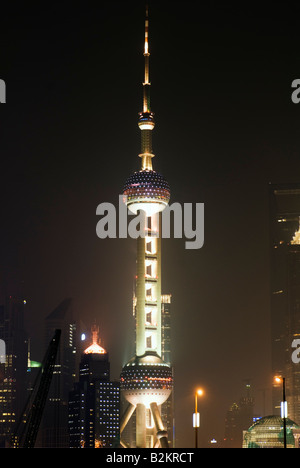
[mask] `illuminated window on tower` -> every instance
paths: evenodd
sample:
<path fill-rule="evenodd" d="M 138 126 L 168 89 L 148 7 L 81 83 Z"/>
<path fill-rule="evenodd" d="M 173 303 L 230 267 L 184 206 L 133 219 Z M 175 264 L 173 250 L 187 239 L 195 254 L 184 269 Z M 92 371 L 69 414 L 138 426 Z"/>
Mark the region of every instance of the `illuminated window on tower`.
<path fill-rule="evenodd" d="M 146 347 L 148 348 L 152 348 L 152 336 L 150 335 L 146 337 Z"/>

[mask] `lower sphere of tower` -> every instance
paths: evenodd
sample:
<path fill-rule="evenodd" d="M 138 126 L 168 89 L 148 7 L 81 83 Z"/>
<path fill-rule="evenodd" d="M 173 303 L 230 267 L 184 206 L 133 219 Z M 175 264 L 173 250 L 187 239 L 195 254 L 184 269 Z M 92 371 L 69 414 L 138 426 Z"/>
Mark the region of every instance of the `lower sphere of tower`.
<path fill-rule="evenodd" d="M 171 393 L 173 386 L 173 382 L 172 369 L 160 359 L 158 355 L 147 354 L 141 357 L 134 357 L 129 363 L 123 367 L 120 380 L 121 382 L 121 389 L 125 398 L 133 405 L 142 404 L 149 407 L 152 402 L 156 402 L 158 406 L 162 404 L 167 400 Z"/>

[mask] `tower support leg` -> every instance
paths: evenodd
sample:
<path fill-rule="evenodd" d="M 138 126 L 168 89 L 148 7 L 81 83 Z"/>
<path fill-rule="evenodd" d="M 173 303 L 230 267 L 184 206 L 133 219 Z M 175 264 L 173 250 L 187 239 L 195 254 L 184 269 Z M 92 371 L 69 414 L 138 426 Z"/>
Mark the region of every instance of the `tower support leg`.
<path fill-rule="evenodd" d="M 135 406 L 130 403 L 129 404 L 126 409 L 125 412 L 122 417 L 120 423 L 120 435 L 123 432 L 127 424 L 135 410 Z"/>
<path fill-rule="evenodd" d="M 157 403 L 154 402 L 150 404 L 150 407 L 154 422 L 155 426 L 157 432 L 156 435 L 160 442 L 161 447 L 164 448 L 168 448 L 169 446 L 168 441 L 167 432 L 164 427 L 161 417 L 160 411 L 159 411 Z"/>

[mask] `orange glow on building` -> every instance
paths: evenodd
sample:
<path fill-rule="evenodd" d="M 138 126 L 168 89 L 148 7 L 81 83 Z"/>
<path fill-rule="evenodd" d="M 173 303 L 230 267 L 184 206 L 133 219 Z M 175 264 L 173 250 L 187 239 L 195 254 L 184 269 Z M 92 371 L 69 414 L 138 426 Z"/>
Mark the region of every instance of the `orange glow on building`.
<path fill-rule="evenodd" d="M 84 351 L 85 354 L 105 354 L 107 353 L 105 349 L 99 345 L 99 329 L 100 328 L 95 325 L 93 325 L 92 330 L 92 344 L 87 348 Z"/>

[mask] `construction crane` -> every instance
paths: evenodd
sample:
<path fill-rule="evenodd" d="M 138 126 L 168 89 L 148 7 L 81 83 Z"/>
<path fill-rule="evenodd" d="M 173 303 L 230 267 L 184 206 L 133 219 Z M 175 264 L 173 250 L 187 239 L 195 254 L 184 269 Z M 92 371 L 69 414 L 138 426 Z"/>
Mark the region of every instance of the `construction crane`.
<path fill-rule="evenodd" d="M 12 443 L 14 447 L 30 448 L 34 448 L 40 424 L 47 398 L 51 382 L 61 335 L 61 329 L 56 329 L 53 337 L 50 342 L 43 361 L 40 372 L 35 382 L 32 394 L 30 396 L 26 404 L 16 431 L 14 435 Z M 38 380 L 40 381 L 38 386 Z"/>

